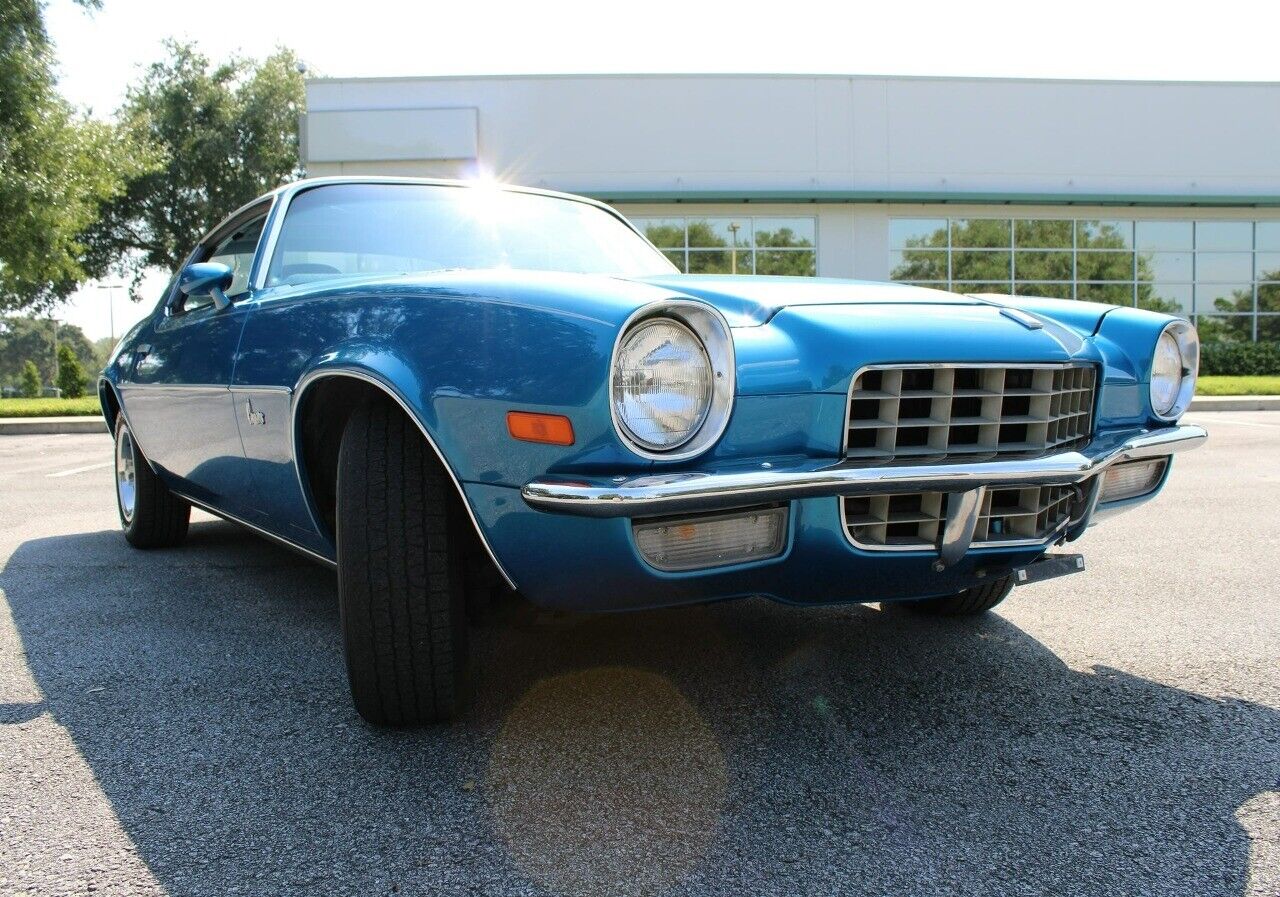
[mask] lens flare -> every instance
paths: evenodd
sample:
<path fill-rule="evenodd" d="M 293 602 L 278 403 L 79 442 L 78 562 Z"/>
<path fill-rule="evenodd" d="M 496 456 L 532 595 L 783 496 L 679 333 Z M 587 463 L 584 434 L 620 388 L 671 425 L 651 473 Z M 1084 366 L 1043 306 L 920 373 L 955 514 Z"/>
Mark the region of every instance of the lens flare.
<path fill-rule="evenodd" d="M 495 822 L 512 856 L 539 885 L 556 894 L 658 895 L 680 881 L 703 858 L 717 831 L 727 789 L 726 761 L 715 735 L 686 697 L 663 675 L 627 667 L 599 667 L 542 680 L 533 686 L 512 711 L 493 746 L 485 790 Z"/>

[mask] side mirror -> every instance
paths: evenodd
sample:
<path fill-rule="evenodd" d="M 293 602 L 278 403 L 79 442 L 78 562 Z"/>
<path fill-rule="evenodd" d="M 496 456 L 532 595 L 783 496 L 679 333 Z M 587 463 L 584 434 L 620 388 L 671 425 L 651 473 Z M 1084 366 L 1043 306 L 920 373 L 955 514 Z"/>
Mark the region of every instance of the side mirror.
<path fill-rule="evenodd" d="M 197 297 L 210 296 L 218 310 L 226 308 L 230 303 L 225 291 L 232 283 L 234 276 L 233 269 L 224 264 L 212 262 L 189 264 L 180 274 L 178 285 L 179 289 L 184 295 Z"/>

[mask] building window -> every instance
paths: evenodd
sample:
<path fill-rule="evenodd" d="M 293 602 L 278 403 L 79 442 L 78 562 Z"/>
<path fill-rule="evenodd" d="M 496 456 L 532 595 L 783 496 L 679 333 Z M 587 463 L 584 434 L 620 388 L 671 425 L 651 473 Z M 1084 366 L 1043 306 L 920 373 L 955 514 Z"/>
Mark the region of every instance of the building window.
<path fill-rule="evenodd" d="M 1100 219 L 902 218 L 890 221 L 890 279 L 961 292 L 1048 296 L 1134 306 L 1193 318 L 1204 339 L 1280 339 L 1280 221 L 1147 220 Z"/>
<path fill-rule="evenodd" d="M 638 217 L 631 220 L 683 273 L 700 273 L 816 276 L 816 218 L 761 217 Z"/>

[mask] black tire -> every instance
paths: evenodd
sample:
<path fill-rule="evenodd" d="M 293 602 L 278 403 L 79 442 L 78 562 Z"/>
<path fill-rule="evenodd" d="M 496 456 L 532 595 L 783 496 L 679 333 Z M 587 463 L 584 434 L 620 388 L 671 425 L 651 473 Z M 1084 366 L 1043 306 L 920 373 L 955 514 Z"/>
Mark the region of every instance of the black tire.
<path fill-rule="evenodd" d="M 339 450 L 337 494 L 337 547 L 341 622 L 350 686 L 357 711 L 375 725 L 408 726 L 450 719 L 460 709 L 464 688 L 466 629 L 463 566 L 459 540 L 451 531 L 451 482 L 415 425 L 391 402 L 379 401 L 355 410 L 346 427 Z"/>
<path fill-rule="evenodd" d="M 969 589 L 953 596 L 928 599 L 910 602 L 908 606 L 912 609 L 926 614 L 942 616 L 975 616 L 989 611 L 1006 598 L 1014 586 L 1013 577 L 1005 577 L 984 585 Z"/>
<path fill-rule="evenodd" d="M 117 414 L 114 429 L 117 508 L 125 537 L 132 546 L 141 549 L 176 547 L 184 542 L 188 531 L 191 507 L 189 503 L 169 490 L 152 469 L 134 439 L 123 414 Z M 122 451 L 131 456 L 133 507 L 131 513 L 127 506 L 125 490 L 121 487 L 122 469 Z"/>

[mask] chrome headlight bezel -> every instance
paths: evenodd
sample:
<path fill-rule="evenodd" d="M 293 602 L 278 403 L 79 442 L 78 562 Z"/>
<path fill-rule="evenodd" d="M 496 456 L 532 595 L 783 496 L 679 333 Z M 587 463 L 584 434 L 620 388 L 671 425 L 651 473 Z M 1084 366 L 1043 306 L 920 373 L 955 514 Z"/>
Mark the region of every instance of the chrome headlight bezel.
<path fill-rule="evenodd" d="M 622 443 L 633 453 L 648 460 L 678 461 L 696 457 L 712 447 L 727 427 L 732 408 L 735 389 L 735 362 L 732 336 L 727 322 L 719 311 L 704 303 L 690 300 L 667 300 L 646 305 L 631 315 L 620 329 L 614 343 L 608 371 L 609 380 L 608 401 L 614 429 Z M 636 437 L 618 412 L 616 372 L 623 342 L 639 328 L 653 321 L 667 319 L 691 332 L 701 344 L 711 370 L 711 389 L 709 401 L 700 423 L 684 441 L 666 448 L 655 448 Z"/>
<path fill-rule="evenodd" d="M 1152 414 L 1161 421 L 1172 422 L 1181 417 L 1188 409 L 1194 396 L 1199 364 L 1199 344 L 1198 335 L 1193 325 L 1183 320 L 1177 320 L 1169 323 L 1161 330 L 1153 350 L 1148 388 L 1148 397 Z M 1172 404 L 1162 409 L 1157 402 L 1156 388 L 1155 359 L 1161 343 L 1167 337 L 1172 339 L 1177 348 L 1181 362 L 1179 379 Z"/>

